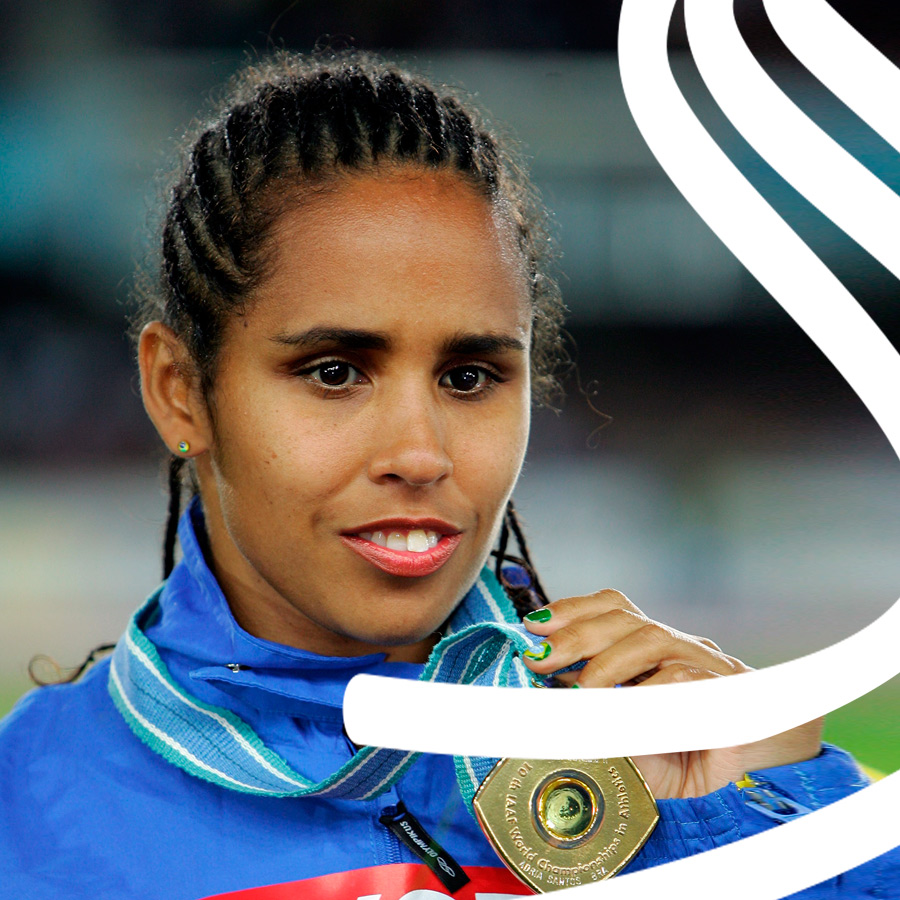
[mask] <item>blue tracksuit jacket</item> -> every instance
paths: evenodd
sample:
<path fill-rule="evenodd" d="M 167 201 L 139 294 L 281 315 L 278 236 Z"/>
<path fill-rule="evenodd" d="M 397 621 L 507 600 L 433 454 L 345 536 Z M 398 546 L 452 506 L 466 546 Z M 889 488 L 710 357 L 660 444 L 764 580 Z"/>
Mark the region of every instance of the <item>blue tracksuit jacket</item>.
<path fill-rule="evenodd" d="M 0 897 L 79 900 L 194 900 L 243 890 L 246 900 L 285 900 L 289 897 L 336 900 L 441 897 L 447 891 L 378 818 L 401 800 L 427 831 L 465 868 L 473 881 L 454 896 L 461 900 L 529 893 L 503 866 L 459 796 L 451 756 L 424 755 L 391 791 L 371 801 L 258 797 L 216 787 L 171 765 L 138 740 L 114 706 L 107 689 L 108 665 L 100 662 L 77 684 L 37 689 L 26 696 L 0 726 Z M 342 729 L 341 701 L 346 683 L 358 671 L 416 678 L 419 665 L 384 662 L 382 655 L 350 659 L 324 657 L 255 638 L 238 627 L 197 543 L 200 511 L 184 516 L 179 534 L 185 556 L 162 590 L 160 616 L 146 631 L 175 680 L 197 698 L 237 713 L 296 770 L 318 781 L 335 770 L 355 752 Z M 630 868 L 635 869 L 691 855 L 774 826 L 733 784 L 707 797 L 660 802 L 662 821 Z M 866 783 L 853 762 L 843 751 L 828 747 L 818 759 L 761 773 L 779 793 L 812 809 L 836 800 Z M 809 900 L 829 898 L 900 898 L 900 852 L 896 852 L 799 895 Z"/>

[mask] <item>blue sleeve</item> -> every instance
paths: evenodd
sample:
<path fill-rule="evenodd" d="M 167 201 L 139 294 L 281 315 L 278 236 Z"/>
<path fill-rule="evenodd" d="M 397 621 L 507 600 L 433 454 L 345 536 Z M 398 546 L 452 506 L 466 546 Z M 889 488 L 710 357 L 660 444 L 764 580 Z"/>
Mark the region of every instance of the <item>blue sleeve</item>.
<path fill-rule="evenodd" d="M 818 757 L 801 763 L 749 773 L 759 789 L 741 790 L 733 783 L 711 794 L 701 797 L 658 801 L 660 820 L 655 830 L 627 871 L 635 871 L 693 855 L 763 831 L 796 817 L 836 801 L 860 789 L 869 783 L 851 756 L 839 748 L 826 744 Z M 800 900 L 875 898 L 882 900 L 900 900 L 900 852 L 899 848 L 849 872 L 793 895 Z"/>

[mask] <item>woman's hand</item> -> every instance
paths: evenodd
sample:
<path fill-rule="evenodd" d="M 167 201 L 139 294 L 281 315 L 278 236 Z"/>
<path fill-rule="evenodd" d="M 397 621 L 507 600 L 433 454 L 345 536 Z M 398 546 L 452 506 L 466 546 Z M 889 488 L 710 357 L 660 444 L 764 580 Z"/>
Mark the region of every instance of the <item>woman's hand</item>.
<path fill-rule="evenodd" d="M 604 590 L 594 594 L 558 600 L 532 614 L 524 622 L 531 633 L 547 638 L 540 647 L 523 655 L 524 662 L 536 673 L 544 676 L 581 660 L 588 660 L 583 670 L 560 675 L 558 680 L 580 687 L 646 686 L 732 675 L 751 671 L 743 662 L 722 652 L 711 640 L 682 633 L 648 618 L 626 597 L 616 590 Z M 757 743 L 722 749 L 633 757 L 656 798 L 702 796 L 741 779 L 746 772 L 807 760 L 819 754 L 823 720 L 819 719 Z"/>

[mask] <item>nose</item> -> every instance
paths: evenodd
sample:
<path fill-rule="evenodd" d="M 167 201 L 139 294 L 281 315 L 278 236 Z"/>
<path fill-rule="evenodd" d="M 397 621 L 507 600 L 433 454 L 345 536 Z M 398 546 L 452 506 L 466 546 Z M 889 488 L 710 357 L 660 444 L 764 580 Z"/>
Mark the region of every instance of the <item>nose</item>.
<path fill-rule="evenodd" d="M 447 448 L 446 424 L 434 398 L 419 397 L 394 406 L 390 411 L 382 408 L 376 428 L 378 436 L 375 452 L 370 460 L 369 478 L 376 483 L 401 482 L 412 486 L 421 487 L 435 484 L 453 473 L 453 463 Z"/>

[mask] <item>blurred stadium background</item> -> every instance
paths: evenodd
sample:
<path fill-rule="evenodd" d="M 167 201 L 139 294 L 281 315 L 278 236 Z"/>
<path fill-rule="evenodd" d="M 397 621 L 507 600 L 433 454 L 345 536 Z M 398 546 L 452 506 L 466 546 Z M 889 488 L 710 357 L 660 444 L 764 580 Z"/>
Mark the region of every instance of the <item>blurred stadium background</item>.
<path fill-rule="evenodd" d="M 572 0 L 294 0 L 58 0 L 3 3 L 0 44 L 0 715 L 28 686 L 26 663 L 39 652 L 74 666 L 98 643 L 116 639 L 129 615 L 158 582 L 165 504 L 159 472 L 162 455 L 142 411 L 125 330 L 131 274 L 147 251 L 157 197 L 156 173 L 168 165 L 179 132 L 234 67 L 275 45 L 308 50 L 321 38 L 387 52 L 471 92 L 518 136 L 557 224 L 564 287 L 578 367 L 562 412 L 540 412 L 518 497 L 540 570 L 554 596 L 618 586 L 655 618 L 706 636 L 755 665 L 768 665 L 825 647 L 873 620 L 897 599 L 900 581 L 900 464 L 862 404 L 781 308 L 757 286 L 669 183 L 635 129 L 622 96 L 614 53 L 619 1 L 599 0 L 587 7 Z M 841 278 L 896 345 L 900 336 L 900 295 L 896 281 L 780 180 L 723 119 L 693 68 L 678 14 L 670 34 L 674 70 L 695 111 L 739 166 Z M 785 91 L 816 121 L 895 189 L 900 185 L 900 157 L 810 77 L 777 40 L 758 0 L 737 0 L 738 20 L 753 51 Z M 832 715 L 828 734 L 883 770 L 900 768 L 900 684 L 897 680 Z M 886 3 L 832 0 L 834 6 L 887 56 L 900 61 L 898 13 Z"/>

